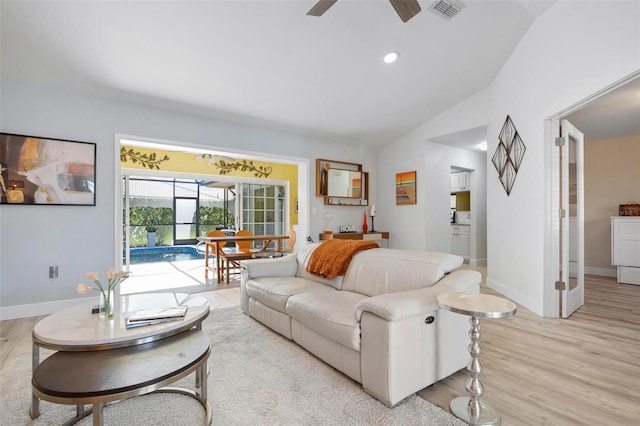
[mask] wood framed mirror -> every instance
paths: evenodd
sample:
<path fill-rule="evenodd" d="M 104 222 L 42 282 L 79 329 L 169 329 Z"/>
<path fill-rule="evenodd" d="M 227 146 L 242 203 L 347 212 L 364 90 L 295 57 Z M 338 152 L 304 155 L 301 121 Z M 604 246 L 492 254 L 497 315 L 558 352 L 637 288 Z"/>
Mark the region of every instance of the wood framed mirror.
<path fill-rule="evenodd" d="M 339 169 L 328 169 L 328 176 L 327 195 L 330 197 L 361 198 L 364 192 L 364 187 L 363 189 L 364 180 L 360 171 L 354 171 Z"/>

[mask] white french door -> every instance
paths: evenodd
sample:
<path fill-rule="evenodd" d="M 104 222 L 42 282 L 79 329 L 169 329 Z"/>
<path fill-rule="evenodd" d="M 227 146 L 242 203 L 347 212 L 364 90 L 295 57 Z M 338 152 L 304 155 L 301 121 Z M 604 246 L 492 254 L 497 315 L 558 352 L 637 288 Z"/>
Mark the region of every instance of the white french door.
<path fill-rule="evenodd" d="M 560 127 L 559 149 L 560 171 L 560 283 L 558 287 L 561 291 L 561 317 L 567 318 L 584 304 L 584 142 L 584 135 L 567 120 L 562 120 Z"/>
<path fill-rule="evenodd" d="M 285 234 L 288 229 L 287 225 L 288 221 L 287 214 L 288 209 L 284 208 L 288 205 L 288 192 L 286 184 L 271 184 L 239 183 L 236 185 L 237 193 L 242 195 L 236 198 L 236 206 L 237 210 L 236 217 L 237 229 L 246 229 L 251 231 L 255 235 L 266 234 L 271 235 Z"/>

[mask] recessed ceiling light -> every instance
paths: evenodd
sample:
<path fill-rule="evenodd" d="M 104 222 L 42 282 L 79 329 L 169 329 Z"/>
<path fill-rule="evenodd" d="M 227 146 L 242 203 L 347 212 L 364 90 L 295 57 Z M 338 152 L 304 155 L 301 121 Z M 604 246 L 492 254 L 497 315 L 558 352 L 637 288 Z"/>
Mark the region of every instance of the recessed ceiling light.
<path fill-rule="evenodd" d="M 476 144 L 476 148 L 482 151 L 487 151 L 487 142 L 483 142 L 477 145 Z"/>
<path fill-rule="evenodd" d="M 384 62 L 388 64 L 391 63 L 395 62 L 398 58 L 398 53 L 396 52 L 390 52 L 384 56 Z"/>

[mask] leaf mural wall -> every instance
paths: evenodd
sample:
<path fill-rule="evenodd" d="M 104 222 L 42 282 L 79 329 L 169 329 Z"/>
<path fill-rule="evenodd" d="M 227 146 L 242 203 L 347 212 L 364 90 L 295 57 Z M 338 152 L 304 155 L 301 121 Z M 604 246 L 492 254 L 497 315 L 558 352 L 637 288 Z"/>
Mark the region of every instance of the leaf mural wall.
<path fill-rule="evenodd" d="M 158 159 L 156 152 L 146 153 L 140 151 L 133 148 L 127 148 L 122 145 L 120 152 L 120 159 L 121 163 L 126 163 L 130 161 L 132 163 L 141 165 L 143 168 L 160 170 L 160 164 L 171 159 L 165 154 L 163 158 Z"/>
<path fill-rule="evenodd" d="M 290 197 L 289 215 L 292 224 L 298 224 L 298 213 L 295 207 L 295 201 L 298 196 L 298 166 L 294 164 L 286 164 L 244 159 L 236 159 L 207 153 L 197 154 L 181 151 L 164 150 L 122 145 L 120 151 L 121 168 L 129 170 L 157 170 L 165 172 L 180 172 L 198 175 L 211 176 L 228 176 L 240 178 L 265 179 L 285 181 L 289 181 Z"/>
<path fill-rule="evenodd" d="M 224 175 L 229 174 L 234 171 L 250 172 L 253 173 L 254 177 L 261 178 L 267 178 L 273 171 L 272 167 L 267 165 L 254 165 L 254 161 L 238 160 L 231 162 L 225 161 L 224 159 L 220 159 L 218 163 L 214 163 L 215 166 L 219 168 L 219 174 Z"/>

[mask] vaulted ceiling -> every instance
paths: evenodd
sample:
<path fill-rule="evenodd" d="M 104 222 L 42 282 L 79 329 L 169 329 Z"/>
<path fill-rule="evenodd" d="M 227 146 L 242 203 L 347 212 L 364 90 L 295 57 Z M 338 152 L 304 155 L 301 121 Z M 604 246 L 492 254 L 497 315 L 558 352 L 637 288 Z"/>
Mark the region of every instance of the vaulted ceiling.
<path fill-rule="evenodd" d="M 449 21 L 429 11 L 434 1 L 420 1 L 422 11 L 404 24 L 387 0 L 369 1 L 338 0 L 321 18 L 305 15 L 317 1 L 68 1 L 5 1 L 0 2 L 1 24 L 1 78 L 35 84 L 243 123 L 259 125 L 330 140 L 375 148 L 396 138 L 489 85 L 535 19 L 554 2 L 544 1 L 497 1 L 463 0 L 464 9 Z M 399 52 L 399 60 L 387 65 L 381 59 L 390 51 Z"/>

